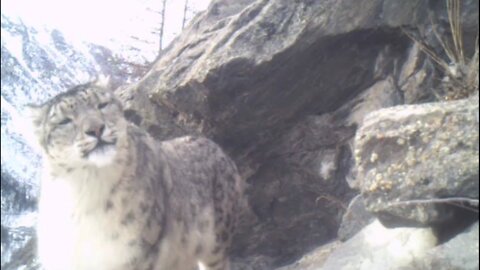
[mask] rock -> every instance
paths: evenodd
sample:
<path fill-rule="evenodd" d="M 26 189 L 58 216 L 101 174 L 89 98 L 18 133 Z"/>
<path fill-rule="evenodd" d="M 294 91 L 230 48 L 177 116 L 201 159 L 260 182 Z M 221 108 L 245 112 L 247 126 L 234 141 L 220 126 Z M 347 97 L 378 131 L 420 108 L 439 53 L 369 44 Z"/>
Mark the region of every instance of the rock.
<path fill-rule="evenodd" d="M 138 115 L 143 128 L 157 127 L 156 137 L 160 139 L 183 133 L 201 134 L 211 138 L 218 143 L 233 157 L 250 186 L 247 192 L 251 206 L 258 220 L 241 230 L 233 251 L 236 257 L 263 256 L 272 258 L 272 267 L 286 263 L 317 246 L 334 239 L 347 204 L 354 194 L 345 181 L 353 160 L 350 146 L 355 130 L 355 123 L 361 121 L 361 115 L 378 108 L 395 105 L 402 102 L 396 84 L 395 70 L 407 51 L 410 40 L 391 25 L 415 25 L 406 13 L 397 13 L 393 23 L 383 12 L 384 1 L 378 0 L 347 1 L 317 1 L 253 0 L 230 6 L 231 1 L 214 1 L 206 12 L 193 20 L 191 24 L 165 52 L 149 73 L 137 83 L 121 92 L 131 97 L 128 107 L 132 115 Z M 354 106 L 358 111 L 349 122 L 345 120 L 351 113 L 352 107 L 337 113 L 333 113 L 370 87 L 372 94 L 366 96 Z"/>
<path fill-rule="evenodd" d="M 258 223 L 241 231 L 236 240 L 236 252 L 250 254 L 268 254 L 277 260 L 291 260 L 291 254 L 301 254 L 306 250 L 313 248 L 326 239 L 334 238 L 343 213 L 348 201 L 354 194 L 347 184 L 343 173 L 347 168 L 352 157 L 346 143 L 354 134 L 354 129 L 350 127 L 334 126 L 331 121 L 331 115 L 314 117 L 308 117 L 277 140 L 276 146 L 266 150 L 273 152 L 265 152 L 267 164 L 263 165 L 252 175 L 247 179 L 251 184 L 248 190 L 251 206 L 258 219 Z M 270 268 L 253 268 L 257 269 L 272 269 Z"/>
<path fill-rule="evenodd" d="M 333 114 L 338 115 L 344 114 L 348 115 L 344 121 L 347 126 L 361 126 L 366 115 L 371 112 L 381 109 L 403 104 L 401 93 L 395 84 L 395 80 L 391 76 L 376 82 L 353 99 L 345 104 Z"/>
<path fill-rule="evenodd" d="M 278 133 L 277 129 L 284 127 L 309 114 L 320 114 L 330 111 L 380 77 L 392 70 L 394 59 L 402 54 L 407 39 L 380 27 L 375 20 L 375 12 L 379 12 L 383 1 L 335 1 L 329 2 L 301 1 L 293 4 L 286 1 L 256 1 L 234 12 L 230 10 L 225 14 L 214 8 L 223 1 L 217 1 L 203 18 L 198 18 L 163 56 L 148 75 L 131 90 L 137 92 L 146 91 L 160 107 L 166 107 L 190 124 L 216 138 L 219 142 L 236 149 L 245 149 L 244 145 L 257 144 L 269 138 L 270 133 Z M 377 63 L 383 67 L 382 72 L 365 69 Z M 352 12 L 356 7 L 364 9 L 365 13 Z M 330 51 L 343 52 L 334 56 Z M 273 130 L 267 134 L 258 130 Z M 381 51 L 384 61 L 378 60 Z M 341 82 L 346 85 L 337 86 Z"/>
<path fill-rule="evenodd" d="M 363 199 L 361 195 L 357 195 L 354 199 L 352 199 L 345 214 L 343 215 L 341 224 L 337 234 L 339 240 L 344 241 L 349 239 L 362 229 L 373 221 L 375 217 L 371 213 L 366 210 Z"/>
<path fill-rule="evenodd" d="M 369 225 L 358 234 L 344 243 L 337 241 L 324 245 L 310 252 L 294 263 L 276 270 L 345 270 L 349 269 L 356 270 L 415 270 L 419 269 L 426 270 L 473 270 L 479 267 L 478 257 L 479 253 L 479 225 L 478 221 L 463 232 L 445 243 L 435 246 L 436 240 L 432 229 L 401 228 L 393 229 L 384 228 L 378 220 Z"/>
<path fill-rule="evenodd" d="M 384 11 L 386 22 L 392 27 L 398 27 L 404 25 L 406 21 L 416 20 L 418 24 L 420 20 L 426 16 L 425 12 L 426 10 L 423 5 L 427 4 L 420 0 L 408 0 L 400 2 L 393 0 L 385 0 L 382 7 Z"/>
<path fill-rule="evenodd" d="M 429 59 L 424 57 L 424 54 L 421 50 L 418 44 L 414 43 L 409 51 L 408 56 L 400 72 L 398 83 L 400 89 L 402 90 L 404 98 L 406 104 L 414 104 L 416 103 L 435 100 L 435 93 L 431 90 L 435 88 L 433 76 L 435 68 Z"/>
<path fill-rule="evenodd" d="M 466 230 L 447 242 L 428 251 L 425 259 L 418 262 L 418 269 L 433 270 L 474 270 L 479 269 L 479 224 L 478 221 Z"/>
<path fill-rule="evenodd" d="M 356 235 L 337 248 L 328 258 L 321 268 L 319 267 L 314 269 L 331 270 L 384 270 L 417 269 L 415 268 L 410 268 L 415 262 L 420 261 L 427 255 L 428 251 L 436 245 L 437 240 L 432 230 L 428 228 L 399 228 L 391 229 L 385 228 L 377 219 Z"/>
<path fill-rule="evenodd" d="M 415 225 L 419 226 L 432 225 L 447 221 L 451 216 L 452 208 L 440 203 L 435 203 L 434 199 L 451 198 L 478 198 L 479 142 L 479 108 L 478 94 L 469 99 L 446 103 L 436 103 L 420 105 L 400 106 L 379 110 L 368 115 L 356 135 L 355 158 L 362 195 L 368 210 L 374 213 L 388 226 Z"/>
<path fill-rule="evenodd" d="M 273 264 L 273 258 L 267 256 L 261 255 L 257 255 L 259 256 L 250 256 L 247 258 L 234 258 L 231 264 L 231 269 L 234 270 L 249 270 L 270 269 L 272 264 Z"/>
<path fill-rule="evenodd" d="M 287 266 L 276 269 L 278 270 L 316 270 L 321 269 L 321 267 L 325 262 L 330 254 L 342 245 L 340 241 L 334 241 L 324 245 L 312 251 L 305 255 L 300 259 L 296 262 Z"/>

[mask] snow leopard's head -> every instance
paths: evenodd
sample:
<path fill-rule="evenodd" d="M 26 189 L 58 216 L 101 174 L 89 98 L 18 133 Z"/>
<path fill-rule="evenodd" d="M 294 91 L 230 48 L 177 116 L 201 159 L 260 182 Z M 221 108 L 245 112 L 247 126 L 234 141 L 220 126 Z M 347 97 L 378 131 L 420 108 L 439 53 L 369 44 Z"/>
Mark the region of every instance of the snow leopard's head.
<path fill-rule="evenodd" d="M 105 83 L 98 81 L 77 86 L 64 93 L 60 94 L 43 104 L 39 105 L 29 105 L 30 117 L 32 122 L 35 135 L 44 153 L 50 161 L 56 164 L 79 165 L 93 165 L 99 167 L 110 164 L 118 155 L 118 150 L 126 142 L 127 132 L 127 123 L 124 117 L 121 104 L 107 88 Z"/>

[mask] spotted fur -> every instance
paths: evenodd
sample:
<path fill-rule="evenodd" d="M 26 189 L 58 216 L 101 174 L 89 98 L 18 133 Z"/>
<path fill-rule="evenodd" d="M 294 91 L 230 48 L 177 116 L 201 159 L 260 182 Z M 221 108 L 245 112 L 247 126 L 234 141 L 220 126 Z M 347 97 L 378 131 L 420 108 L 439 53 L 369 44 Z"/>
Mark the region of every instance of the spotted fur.
<path fill-rule="evenodd" d="M 228 252 L 243 195 L 243 185 L 234 163 L 218 146 L 208 139 L 190 136 L 162 142 L 155 141 L 144 131 L 127 123 L 123 116 L 121 104 L 110 91 L 94 83 L 76 87 L 39 106 L 32 106 L 31 114 L 36 136 L 44 154 L 44 166 L 39 207 L 38 235 L 40 260 L 47 270 L 85 270 L 94 269 L 117 270 L 191 270 L 196 269 L 229 270 Z"/>

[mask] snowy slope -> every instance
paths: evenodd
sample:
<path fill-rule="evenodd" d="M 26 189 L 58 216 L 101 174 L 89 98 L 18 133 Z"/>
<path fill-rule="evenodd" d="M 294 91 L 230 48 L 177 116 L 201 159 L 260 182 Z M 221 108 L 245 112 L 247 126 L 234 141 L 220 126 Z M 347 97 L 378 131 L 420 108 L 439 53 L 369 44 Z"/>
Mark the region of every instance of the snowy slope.
<path fill-rule="evenodd" d="M 2 199 L 2 240 L 1 245 L 2 269 L 8 264 L 12 255 L 16 250 L 20 250 L 34 234 L 36 200 L 38 189 L 40 158 L 27 143 L 22 133 L 26 128 L 23 120 L 17 116 L 23 114 L 24 106 L 29 103 L 40 103 L 65 90 L 77 84 L 84 83 L 92 80 L 100 74 L 113 76 L 114 82 L 118 85 L 133 81 L 143 74 L 145 69 L 133 70 L 131 65 L 124 63 L 121 56 L 115 55 L 109 50 L 101 46 L 86 43 L 73 45 L 57 30 L 43 28 L 36 29 L 26 25 L 18 18 L 11 18 L 2 14 L 1 25 L 1 159 L 2 187 L 1 191 Z"/>

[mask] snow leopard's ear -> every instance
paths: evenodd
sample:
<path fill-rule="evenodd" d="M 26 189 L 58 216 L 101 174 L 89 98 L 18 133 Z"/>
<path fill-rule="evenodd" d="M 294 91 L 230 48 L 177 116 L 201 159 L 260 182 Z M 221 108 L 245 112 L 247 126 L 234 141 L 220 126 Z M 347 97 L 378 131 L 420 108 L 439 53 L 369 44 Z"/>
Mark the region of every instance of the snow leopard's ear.
<path fill-rule="evenodd" d="M 43 128 L 48 110 L 48 106 L 42 105 L 27 104 L 24 108 L 22 115 L 18 115 L 17 118 L 19 119 L 16 124 L 16 128 L 30 146 L 37 150 L 41 150 L 42 149 L 41 145 L 44 140 Z"/>
<path fill-rule="evenodd" d="M 44 121 L 46 112 L 47 110 L 46 106 L 37 105 L 33 104 L 27 104 L 24 111 L 23 116 L 26 120 L 28 120 L 31 125 L 36 128 L 40 126 L 41 126 Z"/>
<path fill-rule="evenodd" d="M 94 85 L 99 87 L 102 88 L 106 89 L 110 89 L 111 85 L 111 83 L 110 76 L 101 75 L 94 81 Z"/>

